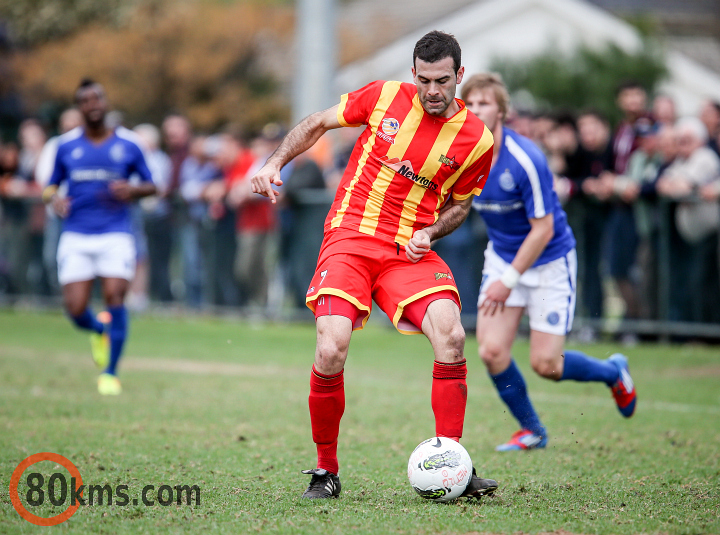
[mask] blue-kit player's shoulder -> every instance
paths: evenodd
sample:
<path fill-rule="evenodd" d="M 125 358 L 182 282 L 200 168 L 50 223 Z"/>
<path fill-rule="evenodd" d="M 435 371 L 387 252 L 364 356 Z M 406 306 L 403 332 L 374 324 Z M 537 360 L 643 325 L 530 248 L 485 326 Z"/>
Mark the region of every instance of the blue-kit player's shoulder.
<path fill-rule="evenodd" d="M 115 131 L 115 135 L 120 139 L 126 142 L 131 145 L 133 145 L 142 152 L 143 152 L 142 146 L 143 147 L 141 139 L 138 134 L 133 131 L 122 126 L 118 126 Z"/>
<path fill-rule="evenodd" d="M 515 142 L 515 143 L 532 161 L 536 167 L 547 166 L 547 159 L 545 155 L 535 143 L 530 139 L 517 133 L 511 129 L 505 127 L 503 130 L 505 136 Z"/>
<path fill-rule="evenodd" d="M 59 136 L 58 137 L 58 150 L 69 144 L 78 140 L 82 137 L 84 131 L 82 127 L 78 126 Z"/>

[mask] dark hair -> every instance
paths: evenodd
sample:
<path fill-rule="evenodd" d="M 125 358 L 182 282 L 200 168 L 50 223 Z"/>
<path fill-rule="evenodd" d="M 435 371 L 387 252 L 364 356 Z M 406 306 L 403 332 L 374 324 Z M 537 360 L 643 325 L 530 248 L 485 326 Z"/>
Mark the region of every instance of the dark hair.
<path fill-rule="evenodd" d="M 100 84 L 94 80 L 86 77 L 81 80 L 75 92 L 75 101 L 77 102 L 81 91 L 94 86 L 98 86 L 102 94 L 104 94 L 104 90 Z"/>
<path fill-rule="evenodd" d="M 452 57 L 456 74 L 459 70 L 461 65 L 461 50 L 457 41 L 453 35 L 438 31 L 431 31 L 422 37 L 416 44 L 413 53 L 413 65 L 414 67 L 417 59 L 430 63 L 435 63 L 447 57 Z"/>
<path fill-rule="evenodd" d="M 633 79 L 629 79 L 622 82 L 617 86 L 615 93 L 616 97 L 620 95 L 620 93 L 626 90 L 631 89 L 638 89 L 643 91 L 647 93 L 646 88 L 638 81 Z"/>
<path fill-rule="evenodd" d="M 576 118 L 573 112 L 567 109 L 561 109 L 552 114 L 557 127 L 565 126 L 569 127 L 573 130 L 577 131 Z"/>
<path fill-rule="evenodd" d="M 594 117 L 601 122 L 609 126 L 609 121 L 606 115 L 601 111 L 599 109 L 590 107 L 582 110 L 578 115 L 578 121 L 582 117 L 586 116 L 590 116 Z"/>

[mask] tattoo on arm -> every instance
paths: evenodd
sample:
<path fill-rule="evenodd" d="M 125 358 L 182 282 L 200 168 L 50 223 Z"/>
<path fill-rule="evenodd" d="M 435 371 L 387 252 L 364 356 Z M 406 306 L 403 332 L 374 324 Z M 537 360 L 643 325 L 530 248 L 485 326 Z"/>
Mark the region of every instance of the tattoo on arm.
<path fill-rule="evenodd" d="M 425 229 L 430 235 L 431 240 L 434 241 L 449 234 L 459 227 L 466 219 L 472 205 L 472 198 L 457 203 L 452 201 L 443 207 L 440 211 L 437 222 Z"/>

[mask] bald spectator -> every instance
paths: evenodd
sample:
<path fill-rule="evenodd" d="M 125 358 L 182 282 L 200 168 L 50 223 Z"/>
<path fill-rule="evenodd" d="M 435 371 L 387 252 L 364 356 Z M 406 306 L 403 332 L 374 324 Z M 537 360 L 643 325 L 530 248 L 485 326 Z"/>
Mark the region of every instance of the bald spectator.
<path fill-rule="evenodd" d="M 687 117 L 678 121 L 676 128 L 677 138 L 677 158 L 664 172 L 658 181 L 657 190 L 659 194 L 676 202 L 675 223 L 677 235 L 671 255 L 679 263 L 672 277 L 684 291 L 671 300 L 671 319 L 690 321 L 718 321 L 717 304 L 720 300 L 720 291 L 718 287 L 717 264 L 718 230 L 720 226 L 720 209 L 716 202 L 700 199 L 698 193 L 705 190 L 706 186 L 715 182 L 720 174 L 720 157 L 707 146 L 708 135 L 705 125 L 696 117 Z"/>

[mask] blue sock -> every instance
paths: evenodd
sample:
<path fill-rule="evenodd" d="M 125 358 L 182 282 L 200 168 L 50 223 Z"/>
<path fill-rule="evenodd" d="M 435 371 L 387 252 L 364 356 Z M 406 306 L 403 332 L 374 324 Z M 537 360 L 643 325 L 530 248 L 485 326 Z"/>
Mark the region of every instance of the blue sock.
<path fill-rule="evenodd" d="M 128 316 L 126 308 L 122 305 L 117 307 L 109 307 L 108 310 L 112 317 L 109 334 L 111 350 L 110 357 L 110 362 L 105 372 L 116 376 L 116 367 L 121 357 L 123 346 L 127 337 L 128 325 Z"/>
<path fill-rule="evenodd" d="M 98 334 L 103 332 L 104 328 L 103 324 L 96 319 L 95 315 L 88 306 L 84 311 L 84 312 L 77 316 L 69 316 L 78 328 L 95 331 Z"/>
<path fill-rule="evenodd" d="M 523 429 L 528 429 L 536 434 L 546 436 L 546 431 L 532 405 L 527 393 L 526 385 L 523 376 L 513 360 L 511 360 L 510 366 L 503 372 L 494 376 L 490 375 L 496 387 L 501 398 L 508 407 L 510 411 L 520 424 Z"/>
<path fill-rule="evenodd" d="M 613 363 L 591 357 L 579 351 L 567 350 L 564 355 L 564 361 L 563 374 L 560 380 L 573 380 L 583 382 L 604 382 L 609 385 L 613 384 L 617 381 L 619 373 L 617 368 Z"/>

